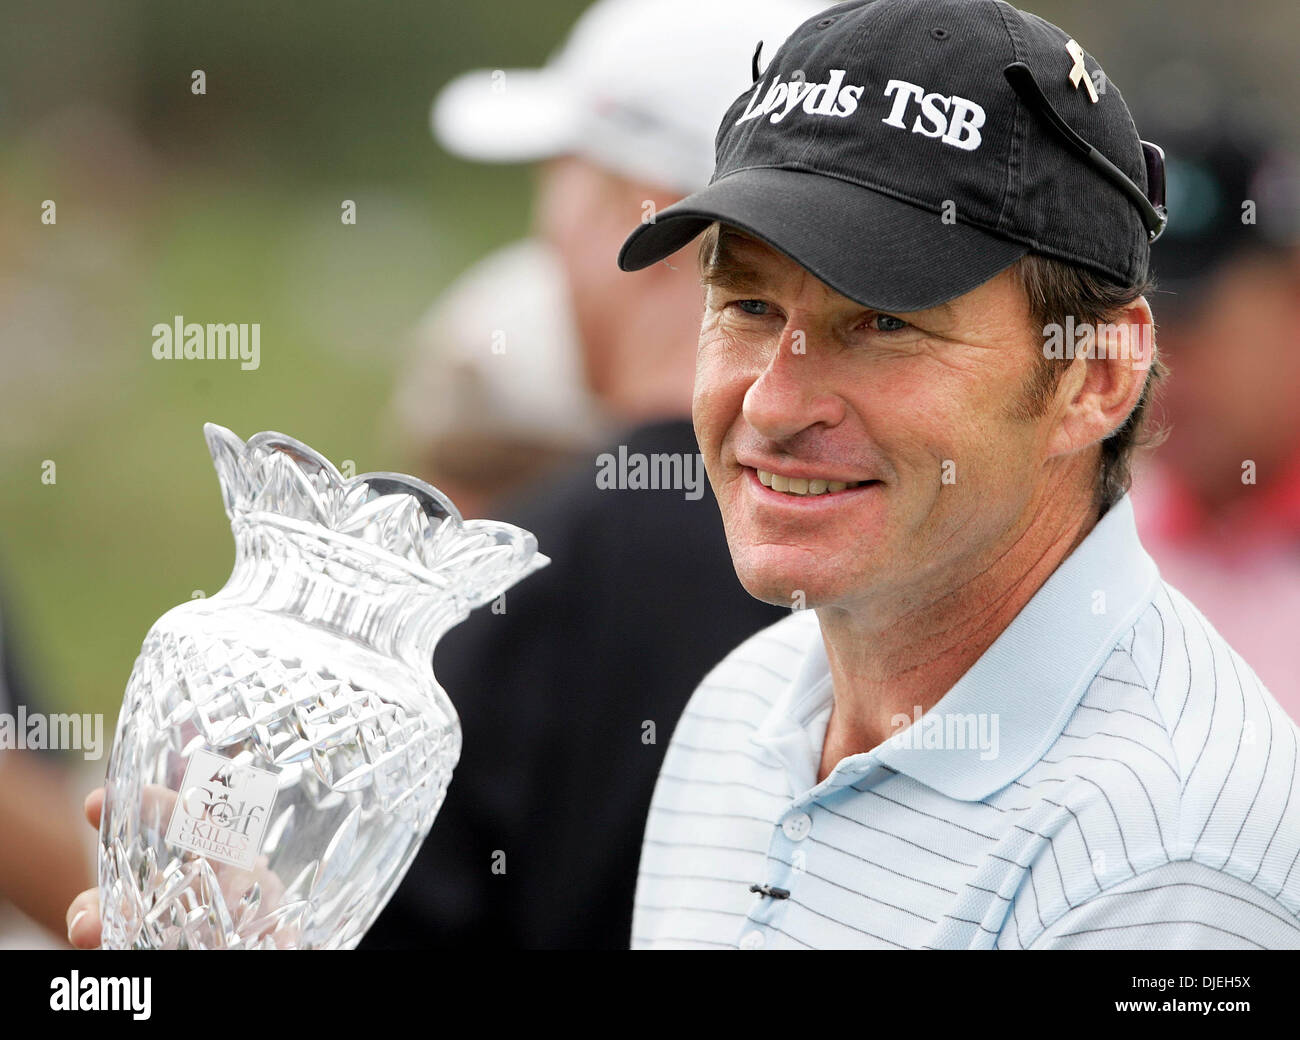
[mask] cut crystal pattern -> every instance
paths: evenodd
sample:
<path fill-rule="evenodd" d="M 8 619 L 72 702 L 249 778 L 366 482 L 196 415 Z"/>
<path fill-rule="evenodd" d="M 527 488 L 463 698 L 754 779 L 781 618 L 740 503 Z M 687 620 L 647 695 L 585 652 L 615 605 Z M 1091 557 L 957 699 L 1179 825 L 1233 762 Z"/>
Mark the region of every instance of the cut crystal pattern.
<path fill-rule="evenodd" d="M 104 945 L 113 948 L 352 948 L 377 915 L 406 871 L 442 803 L 461 746 L 455 709 L 431 672 L 436 638 L 468 614 L 547 562 L 530 533 L 503 523 L 463 520 L 446 496 L 415 478 L 383 473 L 344 479 L 328 461 L 301 443 L 276 433 L 260 433 L 247 442 L 210 423 L 205 429 L 235 537 L 236 563 L 229 582 L 216 596 L 176 606 L 151 627 L 128 684 L 109 767 L 99 860 Z M 266 806 L 239 799 L 241 769 L 275 774 L 274 800 Z M 207 785 L 186 787 L 187 765 L 200 750 L 229 762 Z M 189 846 L 168 841 L 169 822 L 183 812 Z M 228 857 L 245 852 L 250 858 L 247 869 Z"/>

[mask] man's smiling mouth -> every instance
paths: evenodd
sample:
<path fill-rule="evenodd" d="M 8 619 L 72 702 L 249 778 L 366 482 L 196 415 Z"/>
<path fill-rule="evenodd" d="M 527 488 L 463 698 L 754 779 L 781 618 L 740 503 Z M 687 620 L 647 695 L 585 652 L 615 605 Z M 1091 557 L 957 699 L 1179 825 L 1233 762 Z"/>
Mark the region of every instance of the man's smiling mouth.
<path fill-rule="evenodd" d="M 818 496 L 835 494 L 866 485 L 880 483 L 875 480 L 851 481 L 847 482 L 822 478 L 790 477 L 756 468 L 757 478 L 762 485 L 775 491 L 794 496 Z"/>

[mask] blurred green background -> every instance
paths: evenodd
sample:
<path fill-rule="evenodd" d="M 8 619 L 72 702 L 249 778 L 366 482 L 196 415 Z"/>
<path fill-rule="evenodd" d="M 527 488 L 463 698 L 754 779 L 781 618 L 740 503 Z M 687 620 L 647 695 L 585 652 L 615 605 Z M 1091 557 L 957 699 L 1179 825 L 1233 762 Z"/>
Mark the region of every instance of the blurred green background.
<path fill-rule="evenodd" d="M 439 86 L 463 69 L 534 64 L 544 59 L 584 4 L 551 0 L 547 4 L 149 3 L 4 5 L 0 35 L 0 381 L 0 580 L 16 633 L 15 651 L 52 708 L 104 711 L 112 725 L 132 661 L 151 621 L 173 604 L 221 588 L 232 562 L 232 542 L 201 431 L 203 421 L 217 421 L 245 437 L 265 428 L 287 432 L 358 469 L 401 469 L 402 461 L 382 454 L 381 422 L 405 334 L 457 270 L 526 227 L 530 178 L 527 168 L 470 166 L 441 154 L 428 131 L 429 105 Z M 178 315 L 195 322 L 260 322 L 261 365 L 247 372 L 235 361 L 157 361 L 151 356 L 152 326 Z M 57 202 L 57 225 L 39 223 L 44 199 Z M 343 199 L 357 202 L 356 226 L 340 223 Z M 193 69 L 206 71 L 207 94 L 191 94 Z M 41 483 L 44 460 L 55 462 L 56 484 Z"/>
<path fill-rule="evenodd" d="M 468 263 L 526 230 L 530 170 L 470 166 L 441 154 L 428 131 L 429 105 L 438 88 L 459 71 L 539 64 L 585 5 L 577 0 L 473 3 L 216 2 L 4 2 L 0 23 L 0 583 L 18 635 L 16 651 L 51 709 L 104 711 L 111 727 L 132 662 L 150 622 L 198 589 L 210 595 L 226 580 L 233 549 L 200 428 L 211 419 L 245 436 L 266 428 L 286 432 L 359 470 L 404 468 L 383 449 L 382 421 L 405 336 L 442 287 Z M 1300 38 L 1300 4 L 1268 0 L 1230 8 L 1201 1 L 1133 5 L 1115 0 L 1081 6 L 1052 0 L 1024 5 L 1067 28 L 1101 59 L 1142 122 L 1142 106 L 1220 104 L 1227 118 L 1266 119 L 1295 142 L 1295 41 Z M 156 361 L 150 328 L 177 315 L 189 321 L 261 323 L 261 368 L 243 372 L 237 362 Z M 339 222 L 344 199 L 357 202 L 357 225 Z M 1201 99 L 1209 66 L 1226 86 Z M 39 221 L 46 198 L 57 203 L 57 225 Z M 194 69 L 206 72 L 207 94 L 190 93 Z M 44 460 L 55 462 L 57 483 L 41 482 Z M 647 25 L 647 35 L 679 27 Z"/>

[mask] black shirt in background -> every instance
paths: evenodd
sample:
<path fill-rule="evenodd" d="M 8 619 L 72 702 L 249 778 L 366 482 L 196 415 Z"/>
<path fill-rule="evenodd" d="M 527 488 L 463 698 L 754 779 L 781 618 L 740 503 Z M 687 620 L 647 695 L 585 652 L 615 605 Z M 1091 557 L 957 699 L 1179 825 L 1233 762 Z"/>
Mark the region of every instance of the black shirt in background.
<path fill-rule="evenodd" d="M 552 563 L 507 592 L 504 615 L 482 607 L 441 639 L 433 670 L 462 717 L 463 750 L 442 809 L 401 887 L 361 943 L 361 948 L 483 947 L 514 948 L 629 948 L 633 898 L 645 819 L 660 765 L 675 723 L 705 673 L 748 636 L 789 613 L 749 597 L 734 574 L 715 500 L 699 467 L 705 494 L 694 502 L 677 490 L 600 490 L 594 458 L 535 486 L 529 496 L 497 509 L 495 517 L 532 530 Z M 694 458 L 699 449 L 688 420 L 633 429 L 622 438 L 629 454 L 676 453 Z M 642 739 L 654 724 L 654 744 Z"/>

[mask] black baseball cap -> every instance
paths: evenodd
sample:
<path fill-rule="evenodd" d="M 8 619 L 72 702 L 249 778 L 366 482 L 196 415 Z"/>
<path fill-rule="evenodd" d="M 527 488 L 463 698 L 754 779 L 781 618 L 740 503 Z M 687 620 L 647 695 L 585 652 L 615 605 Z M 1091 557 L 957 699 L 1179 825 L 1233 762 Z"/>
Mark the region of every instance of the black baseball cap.
<path fill-rule="evenodd" d="M 1081 265 L 1124 285 L 1138 285 L 1147 275 L 1150 245 L 1164 228 L 1163 157 L 1158 147 L 1142 143 L 1120 92 L 1079 44 L 1058 27 L 998 0 L 855 0 L 832 7 L 799 25 L 760 73 L 756 50 L 753 86 L 733 102 L 717 131 L 715 171 L 708 186 L 660 212 L 629 235 L 617 259 L 622 270 L 638 270 L 673 254 L 715 221 L 736 227 L 780 250 L 838 292 L 869 307 L 893 311 L 923 310 L 972 290 L 1031 251 Z"/>

